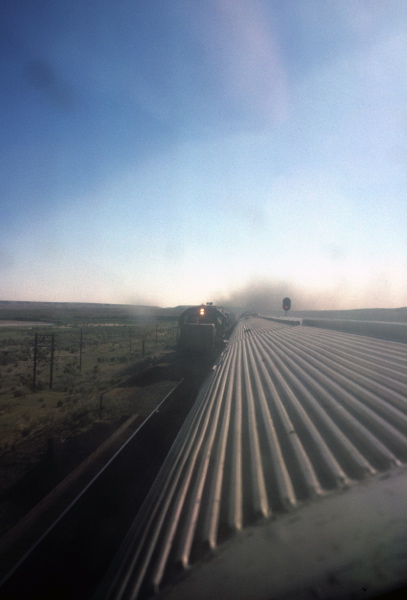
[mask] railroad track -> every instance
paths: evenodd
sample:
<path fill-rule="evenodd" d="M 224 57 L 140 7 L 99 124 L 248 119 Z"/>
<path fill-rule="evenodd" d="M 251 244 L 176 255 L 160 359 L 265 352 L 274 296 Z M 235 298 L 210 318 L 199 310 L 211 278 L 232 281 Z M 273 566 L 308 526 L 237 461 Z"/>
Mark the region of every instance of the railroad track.
<path fill-rule="evenodd" d="M 199 386 L 199 376 L 182 382 L 173 390 L 92 481 L 46 531 L 38 531 L 38 539 L 8 572 L 4 573 L 0 586 L 0 598 L 28 600 L 32 598 L 69 599 L 89 599 L 109 565 L 135 515 L 157 474 L 182 423 L 191 407 Z M 9 558 L 7 554 L 2 557 L 3 569 Z"/>
<path fill-rule="evenodd" d="M 407 504 L 401 493 L 406 486 L 407 434 L 407 345 L 314 328 L 292 326 L 253 317 L 238 324 L 212 375 L 206 380 L 146 500 L 138 514 L 95 597 L 104 600 L 133 600 L 159 593 L 164 598 L 246 598 L 369 597 L 407 583 Z"/>

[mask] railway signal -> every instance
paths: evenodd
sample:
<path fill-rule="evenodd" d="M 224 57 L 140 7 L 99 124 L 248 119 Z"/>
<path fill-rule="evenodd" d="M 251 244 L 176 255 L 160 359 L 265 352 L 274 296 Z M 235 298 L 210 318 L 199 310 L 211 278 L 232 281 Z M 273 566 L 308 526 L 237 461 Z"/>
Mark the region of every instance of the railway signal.
<path fill-rule="evenodd" d="M 286 316 L 288 314 L 286 313 L 290 310 L 291 306 L 291 299 L 287 297 L 283 299 L 283 308 L 285 312 Z"/>

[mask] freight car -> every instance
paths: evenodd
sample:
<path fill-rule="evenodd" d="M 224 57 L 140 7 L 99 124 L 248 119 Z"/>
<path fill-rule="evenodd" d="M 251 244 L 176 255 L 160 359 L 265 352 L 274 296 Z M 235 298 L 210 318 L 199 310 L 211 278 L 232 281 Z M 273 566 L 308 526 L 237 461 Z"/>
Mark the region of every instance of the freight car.
<path fill-rule="evenodd" d="M 195 306 L 187 308 L 180 316 L 179 321 L 179 346 L 180 350 L 189 350 L 201 352 L 209 352 L 222 344 L 231 332 L 236 320 L 233 313 L 219 307 L 214 306 L 212 302 L 205 305 Z"/>

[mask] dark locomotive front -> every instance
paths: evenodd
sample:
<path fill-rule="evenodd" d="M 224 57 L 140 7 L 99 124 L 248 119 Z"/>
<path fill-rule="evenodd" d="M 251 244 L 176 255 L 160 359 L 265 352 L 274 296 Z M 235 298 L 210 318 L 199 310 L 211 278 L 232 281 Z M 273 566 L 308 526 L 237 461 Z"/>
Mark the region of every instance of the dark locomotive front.
<path fill-rule="evenodd" d="M 179 321 L 179 347 L 183 350 L 189 350 L 201 352 L 209 352 L 222 343 L 229 332 L 232 322 L 231 315 L 219 308 L 209 303 L 208 304 L 187 308 L 181 315 Z"/>

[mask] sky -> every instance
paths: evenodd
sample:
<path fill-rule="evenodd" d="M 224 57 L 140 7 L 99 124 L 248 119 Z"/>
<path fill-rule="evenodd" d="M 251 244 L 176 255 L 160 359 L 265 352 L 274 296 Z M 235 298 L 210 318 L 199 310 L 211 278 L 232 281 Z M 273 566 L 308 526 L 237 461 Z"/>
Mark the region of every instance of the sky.
<path fill-rule="evenodd" d="M 291 296 L 293 309 L 338 309 L 407 306 L 407 2 L 401 0 L 72 0 L 3 0 L 0 13 L 0 300 L 83 302 L 169 306 L 207 302 L 249 302 L 258 295 L 270 299 L 270 309 L 279 308 L 283 297 Z"/>

